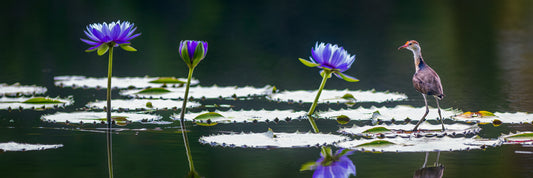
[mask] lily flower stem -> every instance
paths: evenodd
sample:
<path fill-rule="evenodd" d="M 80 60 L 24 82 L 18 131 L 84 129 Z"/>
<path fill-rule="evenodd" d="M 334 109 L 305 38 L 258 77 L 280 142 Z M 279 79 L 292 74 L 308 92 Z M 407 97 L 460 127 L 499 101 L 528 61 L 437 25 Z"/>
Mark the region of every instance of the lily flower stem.
<path fill-rule="evenodd" d="M 111 130 L 112 126 L 111 109 L 111 89 L 112 67 L 113 49 L 114 44 L 108 44 L 109 46 L 108 72 L 107 93 L 107 133 L 106 131 L 107 138 L 107 154 L 108 162 L 109 178 L 113 178 L 113 174 L 112 147 L 112 139 Z"/>
<path fill-rule="evenodd" d="M 331 76 L 331 72 L 327 71 L 324 71 L 323 76 L 322 74 L 323 78 L 322 81 L 316 96 L 314 101 L 307 115 L 308 115 L 309 121 L 312 126 L 315 133 L 319 133 L 319 130 L 312 116 L 314 112 L 318 102 L 319 98 L 324 87 L 328 78 Z"/>
<path fill-rule="evenodd" d="M 331 72 L 327 71 L 324 71 L 323 78 L 320 86 L 314 101 L 307 115 L 308 115 L 308 118 L 311 125 L 312 126 L 315 133 L 319 133 L 319 130 L 315 121 L 314 117 L 312 116 L 314 112 L 318 102 L 318 100 L 320 96 L 322 91 L 325 86 L 327 79 L 331 76 Z M 322 146 L 321 149 L 323 155 L 328 155 L 326 149 L 326 147 Z"/>
<path fill-rule="evenodd" d="M 186 109 L 186 104 L 188 100 L 188 96 L 191 80 L 194 69 L 195 68 L 189 68 L 188 78 L 187 80 L 185 94 L 181 112 L 180 116 L 180 120 L 181 130 L 187 155 L 188 160 L 189 164 L 190 172 L 196 171 L 194 169 L 194 168 L 191 151 L 190 150 L 189 144 L 186 131 L 185 132 L 185 127 L 184 116 Z"/>

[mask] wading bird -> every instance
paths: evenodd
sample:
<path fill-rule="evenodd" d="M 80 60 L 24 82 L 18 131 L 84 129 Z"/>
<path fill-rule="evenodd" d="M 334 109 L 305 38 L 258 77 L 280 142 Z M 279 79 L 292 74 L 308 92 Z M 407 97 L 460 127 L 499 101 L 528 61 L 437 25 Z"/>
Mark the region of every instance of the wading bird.
<path fill-rule="evenodd" d="M 413 76 L 412 82 L 414 87 L 417 91 L 421 93 L 424 99 L 426 108 L 426 112 L 416 125 L 413 131 L 417 131 L 418 127 L 421 123 L 425 121 L 425 118 L 429 112 L 426 96 L 430 95 L 434 97 L 437 104 L 438 111 L 439 117 L 441 121 L 443 131 L 445 130 L 438 100 L 442 99 L 446 95 L 444 95 L 440 78 L 436 72 L 423 60 L 419 43 L 414 40 L 410 40 L 412 41 L 407 41 L 404 45 L 399 47 L 398 50 L 406 48 L 413 52 L 416 71 Z"/>

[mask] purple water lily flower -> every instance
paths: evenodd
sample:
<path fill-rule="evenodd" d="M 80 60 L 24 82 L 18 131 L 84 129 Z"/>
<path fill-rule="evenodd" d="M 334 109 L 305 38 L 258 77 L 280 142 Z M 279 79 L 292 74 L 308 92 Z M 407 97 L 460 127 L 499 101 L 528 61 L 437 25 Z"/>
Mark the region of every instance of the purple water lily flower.
<path fill-rule="evenodd" d="M 200 61 L 204 59 L 207 53 L 208 49 L 208 43 L 204 41 L 184 40 L 180 41 L 179 50 L 180 57 L 182 58 L 189 67 L 190 68 L 194 68 Z"/>
<path fill-rule="evenodd" d="M 310 61 L 303 59 L 299 59 L 303 64 L 309 67 L 317 67 L 322 69 L 330 73 L 334 73 L 338 77 L 350 82 L 355 82 L 360 80 L 353 77 L 341 73 L 349 69 L 355 60 L 355 55 L 350 55 L 344 48 L 337 45 L 333 45 L 329 43 L 325 44 L 326 43 L 319 43 L 317 42 L 315 46 L 311 51 L 312 55 L 310 58 Z"/>
<path fill-rule="evenodd" d="M 133 34 L 137 28 L 133 26 L 134 24 L 126 21 L 122 22 L 120 21 L 112 22 L 108 24 L 104 22 L 103 24 L 99 23 L 90 24 L 86 28 L 85 33 L 90 40 L 84 39 L 80 40 L 92 46 L 85 51 L 89 52 L 97 49 L 104 44 L 113 44 L 113 47 L 121 46 L 122 47 L 129 51 L 134 51 L 134 49 L 126 48 L 130 45 L 120 45 L 123 44 L 129 44 L 130 40 L 140 35 L 141 33 Z"/>
<path fill-rule="evenodd" d="M 313 178 L 348 178 L 351 174 L 356 175 L 356 168 L 353 163 L 347 156 L 352 154 L 354 152 L 349 150 L 340 149 L 332 156 L 325 155 L 321 152 L 321 157 L 316 161 L 316 165 L 314 175 L 313 173 Z"/>

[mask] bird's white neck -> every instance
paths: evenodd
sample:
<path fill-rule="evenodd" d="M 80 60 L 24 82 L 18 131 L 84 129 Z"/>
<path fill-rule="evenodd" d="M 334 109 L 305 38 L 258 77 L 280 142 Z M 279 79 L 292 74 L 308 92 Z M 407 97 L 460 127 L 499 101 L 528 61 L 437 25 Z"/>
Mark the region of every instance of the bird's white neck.
<path fill-rule="evenodd" d="M 420 70 L 420 66 L 421 62 L 422 64 L 424 63 L 420 49 L 418 49 L 420 48 L 411 50 L 413 53 L 414 59 L 414 63 L 416 71 L 419 71 Z"/>

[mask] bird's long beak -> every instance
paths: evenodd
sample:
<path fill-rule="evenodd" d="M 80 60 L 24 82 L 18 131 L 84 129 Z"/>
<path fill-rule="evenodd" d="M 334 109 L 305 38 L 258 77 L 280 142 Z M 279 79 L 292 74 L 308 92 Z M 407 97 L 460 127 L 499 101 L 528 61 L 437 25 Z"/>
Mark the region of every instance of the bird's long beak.
<path fill-rule="evenodd" d="M 398 50 L 404 49 L 404 48 L 408 47 L 408 46 L 407 42 L 405 45 L 399 47 Z"/>

